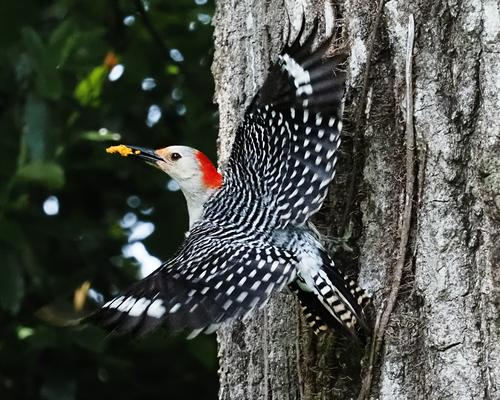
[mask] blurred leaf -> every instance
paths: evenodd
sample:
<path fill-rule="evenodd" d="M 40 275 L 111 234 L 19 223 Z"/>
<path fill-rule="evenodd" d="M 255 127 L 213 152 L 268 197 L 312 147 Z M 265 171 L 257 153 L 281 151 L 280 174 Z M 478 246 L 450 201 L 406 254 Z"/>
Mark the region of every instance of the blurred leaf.
<path fill-rule="evenodd" d="M 105 141 L 116 141 L 121 140 L 121 135 L 118 133 L 105 130 L 100 130 L 102 131 L 91 131 L 85 132 L 81 134 L 81 138 L 85 140 L 96 141 L 102 142 Z"/>
<path fill-rule="evenodd" d="M 76 311 L 71 303 L 60 300 L 57 300 L 42 307 L 35 312 L 36 317 L 47 322 L 51 325 L 59 327 L 64 327 L 77 326 L 88 313 L 78 312 Z"/>
<path fill-rule="evenodd" d="M 71 400 L 75 399 L 76 388 L 76 384 L 74 380 L 69 380 L 67 381 L 58 379 L 56 380 L 51 380 L 44 383 L 41 389 L 41 398 L 45 400 Z"/>
<path fill-rule="evenodd" d="M 22 275 L 22 271 L 14 256 L 8 253 L 3 255 L 3 259 L 0 268 L 0 304 L 2 308 L 14 314 L 18 312 L 20 308 L 21 302 L 24 296 L 24 279 Z"/>
<path fill-rule="evenodd" d="M 58 68 L 65 67 L 73 61 L 75 56 L 85 54 L 85 48 L 90 46 L 95 47 L 99 46 L 100 38 L 105 34 L 105 30 L 99 27 L 88 28 L 84 30 L 79 30 L 74 20 L 68 19 L 64 19 L 50 35 L 48 43 L 50 51 L 54 54 L 54 60 Z M 93 48 L 94 52 L 97 49 Z"/>
<path fill-rule="evenodd" d="M 33 95 L 29 95 L 26 102 L 24 113 L 24 142 L 27 147 L 30 160 L 35 161 L 44 160 L 46 151 L 45 146 L 46 144 L 45 137 L 48 125 L 48 109 L 46 103 L 38 97 Z"/>
<path fill-rule="evenodd" d="M 105 79 L 108 73 L 108 69 L 105 65 L 101 65 L 96 67 L 89 73 L 87 77 L 80 81 L 76 88 L 74 93 L 75 97 L 81 105 L 86 106 L 90 106 L 95 107 L 99 106 L 102 89 Z"/>
<path fill-rule="evenodd" d="M 82 285 L 75 290 L 73 300 L 74 309 L 77 311 L 82 311 L 85 305 L 88 293 L 91 285 L 90 281 L 86 280 L 88 281 L 83 282 Z"/>
<path fill-rule="evenodd" d="M 165 70 L 168 76 L 169 75 L 175 75 L 179 74 L 179 68 L 178 66 L 173 64 L 170 64 L 166 66 Z"/>
<path fill-rule="evenodd" d="M 38 61 L 45 58 L 45 52 L 46 50 L 42 40 L 38 33 L 30 27 L 25 27 L 22 31 L 22 36 L 24 44 L 26 47 L 30 56 L 34 61 Z"/>
<path fill-rule="evenodd" d="M 18 326 L 17 329 L 17 335 L 20 340 L 23 340 L 33 335 L 34 333 L 34 329 L 29 327 L 23 326 Z"/>
<path fill-rule="evenodd" d="M 73 22 L 70 20 L 64 20 L 54 29 L 50 35 L 49 40 L 49 45 L 52 47 L 62 47 L 69 37 L 73 36 L 75 34 L 73 33 L 74 29 Z"/>
<path fill-rule="evenodd" d="M 49 40 L 49 45 L 54 55 L 57 55 L 56 64 L 59 69 L 65 66 L 72 53 L 78 48 L 80 37 L 74 26 L 73 21 L 69 20 L 65 20 L 51 33 Z"/>
<path fill-rule="evenodd" d="M 20 168 L 17 173 L 16 178 L 21 181 L 38 184 L 42 185 L 50 189 L 58 189 L 65 185 L 64 170 L 58 164 L 51 162 L 33 162 Z"/>
<path fill-rule="evenodd" d="M 35 83 L 39 94 L 55 101 L 61 97 L 63 89 L 61 80 L 58 71 L 57 56 L 47 49 L 38 33 L 31 28 L 27 27 L 22 30 L 23 41 L 36 72 Z"/>

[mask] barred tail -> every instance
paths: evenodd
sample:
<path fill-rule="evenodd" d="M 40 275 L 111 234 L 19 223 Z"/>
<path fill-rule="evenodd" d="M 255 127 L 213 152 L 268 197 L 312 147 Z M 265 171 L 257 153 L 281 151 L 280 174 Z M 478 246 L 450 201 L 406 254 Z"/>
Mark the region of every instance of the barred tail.
<path fill-rule="evenodd" d="M 316 334 L 329 329 L 345 332 L 357 337 L 362 337 L 369 332 L 369 324 L 364 309 L 370 301 L 370 297 L 358 285 L 339 270 L 327 253 L 321 250 L 322 267 L 318 269 L 312 279 L 313 285 L 312 289 L 300 276 L 288 286 L 297 295 L 307 321 Z"/>

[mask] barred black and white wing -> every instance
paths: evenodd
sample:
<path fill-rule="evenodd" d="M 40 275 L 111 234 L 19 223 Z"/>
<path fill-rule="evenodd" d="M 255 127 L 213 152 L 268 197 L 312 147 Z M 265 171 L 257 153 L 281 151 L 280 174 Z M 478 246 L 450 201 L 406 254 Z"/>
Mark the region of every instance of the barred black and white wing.
<path fill-rule="evenodd" d="M 308 39 L 300 46 L 300 37 L 280 55 L 278 63 L 272 66 L 267 79 L 247 110 L 242 124 L 238 129 L 228 163 L 223 172 L 224 184 L 205 204 L 202 215 L 194 225 L 178 253 L 150 276 L 135 284 L 128 292 L 109 301 L 93 318 L 115 333 L 145 333 L 160 325 L 176 330 L 187 328 L 199 332 L 210 332 L 226 320 L 244 315 L 254 308 L 263 305 L 273 291 L 291 283 L 293 289 L 297 286 L 300 301 L 310 310 L 312 317 L 333 327 L 343 326 L 350 330 L 357 322 L 364 322 L 361 295 L 333 270 L 329 270 L 328 260 L 319 257 L 311 269 L 299 267 L 311 262 L 304 253 L 315 254 L 317 243 L 309 243 L 310 249 L 301 253 L 300 239 L 306 230 L 300 228 L 321 206 L 335 172 L 336 155 L 340 142 L 342 103 L 345 75 L 340 66 L 344 60 L 344 56 L 326 56 L 327 43 L 313 51 L 314 28 Z M 300 274 L 307 277 L 307 285 L 301 287 Z M 289 240 L 294 235 L 295 242 Z"/>
<path fill-rule="evenodd" d="M 243 316 L 255 307 L 262 306 L 268 299 L 273 290 L 279 290 L 293 278 L 295 273 L 293 265 L 297 260 L 285 250 L 259 242 L 232 240 L 233 234 L 226 230 L 226 237 L 222 238 L 219 231 L 205 224 L 200 224 L 192 231 L 177 255 L 148 277 L 137 283 L 127 292 L 110 300 L 102 308 L 92 319 L 111 332 L 119 334 L 128 333 L 135 335 L 141 335 L 161 325 L 173 330 L 190 329 L 196 333 L 212 331 L 221 323 L 229 319 Z"/>
<path fill-rule="evenodd" d="M 277 64 L 271 67 L 268 77 L 245 114 L 244 122 L 238 129 L 228 164 L 224 172 L 225 184 L 244 190 L 243 184 L 251 185 L 251 189 L 264 199 L 279 221 L 279 226 L 284 227 L 289 224 L 303 225 L 312 214 L 319 210 L 327 193 L 328 186 L 335 175 L 336 153 L 340 144 L 341 119 L 345 74 L 339 67 L 346 60 L 344 56 L 325 56 L 327 44 L 322 45 L 314 52 L 312 46 L 316 28 L 303 45 L 297 40 L 283 51 Z"/>

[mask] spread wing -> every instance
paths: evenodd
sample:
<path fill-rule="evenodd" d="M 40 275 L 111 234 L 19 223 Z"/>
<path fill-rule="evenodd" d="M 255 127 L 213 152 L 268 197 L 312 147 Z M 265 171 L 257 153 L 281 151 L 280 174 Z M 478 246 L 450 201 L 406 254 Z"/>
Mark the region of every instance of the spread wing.
<path fill-rule="evenodd" d="M 289 224 L 301 225 L 321 207 L 335 173 L 336 155 L 340 142 L 342 99 L 344 91 L 345 72 L 338 68 L 345 60 L 344 55 L 325 56 L 328 43 L 321 44 L 317 50 L 313 50 L 312 44 L 316 31 L 316 26 L 304 44 L 300 46 L 300 37 L 279 56 L 279 62 L 271 67 L 268 77 L 247 110 L 242 124 L 237 131 L 230 158 L 224 173 L 225 185 L 237 187 L 242 191 L 242 181 L 248 185 L 250 190 L 262 197 L 267 205 L 279 219 L 281 228 Z"/>
<path fill-rule="evenodd" d="M 255 307 L 264 305 L 273 290 L 279 290 L 293 278 L 295 258 L 284 250 L 259 242 L 234 240 L 235 234 L 228 229 L 221 230 L 202 223 L 194 228 L 175 257 L 166 263 L 151 275 L 135 284 L 129 291 L 108 301 L 91 319 L 116 334 L 130 333 L 136 335 L 141 335 L 161 325 L 176 330 L 187 328 L 194 329 L 194 333 L 211 331 L 224 321 L 233 318 L 243 316 Z"/>
<path fill-rule="evenodd" d="M 316 28 L 302 46 L 298 39 L 281 54 L 279 63 L 271 67 L 268 78 L 253 100 L 237 133 L 230 158 L 224 173 L 224 185 L 206 204 L 202 219 L 193 228 L 177 255 L 148 277 L 137 283 L 126 293 L 111 300 L 92 318 L 114 332 L 142 334 L 162 324 L 172 329 L 194 328 L 195 333 L 210 331 L 226 320 L 244 315 L 253 308 L 264 304 L 273 290 L 281 288 L 294 278 L 296 257 L 285 250 L 267 243 L 273 231 L 291 224 L 301 225 L 320 208 L 335 170 L 336 154 L 340 141 L 342 99 L 345 74 L 337 69 L 344 57 L 325 57 L 326 43 L 313 52 L 312 43 Z"/>

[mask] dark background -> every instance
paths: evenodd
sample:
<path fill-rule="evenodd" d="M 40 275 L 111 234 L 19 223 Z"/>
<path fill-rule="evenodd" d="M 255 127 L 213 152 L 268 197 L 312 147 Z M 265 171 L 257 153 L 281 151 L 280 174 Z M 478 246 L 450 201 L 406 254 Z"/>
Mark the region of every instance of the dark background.
<path fill-rule="evenodd" d="M 139 340 L 124 338 L 106 339 L 104 332 L 94 327 L 68 326 L 97 307 L 95 303 L 122 290 L 176 250 L 187 227 L 187 212 L 181 192 L 174 190 L 166 175 L 138 161 L 106 154 L 104 150 L 109 145 L 124 143 L 156 148 L 181 143 L 201 149 L 215 160 L 216 108 L 212 103 L 213 85 L 211 74 L 213 4 L 204 0 L 94 0 L 21 0 L 0 2 L 0 399 L 200 399 L 217 398 L 216 347 L 214 335 L 190 340 L 161 331 Z"/>

